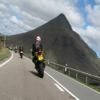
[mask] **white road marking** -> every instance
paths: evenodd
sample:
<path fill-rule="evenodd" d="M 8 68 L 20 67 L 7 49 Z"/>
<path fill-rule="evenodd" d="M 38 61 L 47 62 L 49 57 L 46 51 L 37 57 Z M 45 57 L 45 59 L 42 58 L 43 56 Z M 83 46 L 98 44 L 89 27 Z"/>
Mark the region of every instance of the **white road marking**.
<path fill-rule="evenodd" d="M 45 71 L 46 74 L 58 84 L 59 84 L 60 88 L 61 87 L 67 92 L 71 95 L 77 100 L 81 100 L 77 97 L 65 87 L 54 78 L 49 74 Z"/>
<path fill-rule="evenodd" d="M 13 59 L 13 53 L 11 53 L 11 57 L 6 61 L 4 63 L 0 64 L 0 67 L 2 67 L 8 63 L 9 61 Z"/>
<path fill-rule="evenodd" d="M 54 85 L 62 92 L 65 92 L 59 85 L 55 83 Z"/>
<path fill-rule="evenodd" d="M 79 100 L 79 98 L 78 98 L 72 93 L 61 84 L 59 82 L 46 72 L 45 73 L 56 82 L 59 83 L 60 86 L 66 91 L 70 94 L 77 100 Z M 81 85 L 82 85 L 87 88 L 88 88 L 94 92 L 97 92 L 95 93 L 100 94 L 100 92 L 98 92 L 95 90 L 79 82 L 75 80 L 70 77 L 67 77 L 70 79 L 76 82 Z M 12 53 L 10 58 L 6 61 L 4 63 L 0 64 L 0 67 L 2 67 L 6 64 L 13 59 L 13 53 L 11 52 Z"/>
<path fill-rule="evenodd" d="M 60 83 L 50 75 L 45 71 L 45 73 L 57 83 L 57 86 L 59 83 L 60 87 L 61 87 L 71 95 L 77 100 L 81 100 L 77 97 L 67 89 Z M 69 77 L 68 78 L 76 82 L 81 85 L 82 85 L 87 88 L 88 88 L 93 91 L 99 94 L 100 94 L 100 93 L 93 89 L 88 87 L 88 86 L 85 85 Z M 11 56 L 8 60 L 1 64 L 0 63 L 0 67 L 2 67 L 7 64 L 7 63 L 13 59 L 13 53 L 11 51 Z"/>
<path fill-rule="evenodd" d="M 97 91 L 93 89 L 93 88 L 86 85 L 85 84 L 78 81 L 71 77 L 66 75 L 67 76 L 66 77 L 75 82 L 79 84 L 80 85 L 84 86 L 84 87 L 89 89 L 94 92 L 100 95 L 100 92 Z M 61 73 L 55 70 L 55 72 L 59 73 L 62 74 Z M 64 74 L 61 75 L 65 76 Z"/>
<path fill-rule="evenodd" d="M 79 84 L 80 85 L 84 86 L 83 87 L 87 88 L 96 93 L 100 95 L 100 92 L 97 91 L 93 89 L 93 88 L 86 85 L 85 84 L 78 81 L 70 77 L 68 77 L 69 79 Z"/>

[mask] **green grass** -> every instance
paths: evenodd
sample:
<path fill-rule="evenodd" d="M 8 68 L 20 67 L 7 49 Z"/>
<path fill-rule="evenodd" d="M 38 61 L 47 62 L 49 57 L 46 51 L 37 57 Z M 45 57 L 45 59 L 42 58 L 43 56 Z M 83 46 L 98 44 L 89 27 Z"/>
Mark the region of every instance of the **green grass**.
<path fill-rule="evenodd" d="M 8 49 L 7 48 L 4 48 L 0 49 L 0 61 L 4 60 L 4 59 L 9 57 L 10 55 L 10 53 Z"/>
<path fill-rule="evenodd" d="M 100 86 L 92 85 L 87 85 L 90 87 L 99 92 L 100 92 Z"/>
<path fill-rule="evenodd" d="M 97 91 L 98 92 L 100 92 L 100 85 L 92 84 L 89 83 L 87 84 L 80 79 L 76 79 L 72 77 L 70 78 L 72 78 L 85 85 Z"/>
<path fill-rule="evenodd" d="M 98 92 L 100 92 L 100 82 L 99 84 L 97 83 L 91 83 L 88 79 L 88 83 L 86 85 L 85 80 L 85 76 L 83 75 L 77 77 L 79 78 L 76 79 L 73 74 L 73 73 L 69 76 L 68 74 L 68 76 L 81 83 L 97 91 Z"/>
<path fill-rule="evenodd" d="M 98 92 L 100 92 L 100 84 L 95 84 L 87 83 L 87 85 L 84 81 L 83 83 L 83 80 L 78 78 L 79 79 L 74 78 L 70 76 L 70 77 L 83 84 L 97 91 Z"/>

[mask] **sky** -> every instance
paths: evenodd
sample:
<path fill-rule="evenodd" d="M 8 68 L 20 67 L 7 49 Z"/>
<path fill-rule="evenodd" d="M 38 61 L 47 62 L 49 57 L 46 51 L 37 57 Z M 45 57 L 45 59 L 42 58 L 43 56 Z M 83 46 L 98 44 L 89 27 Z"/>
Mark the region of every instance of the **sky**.
<path fill-rule="evenodd" d="M 100 15 L 100 0 L 0 0 L 0 33 L 2 33 L 8 35 L 16 34 L 26 32 L 30 30 L 32 30 L 42 25 L 52 19 L 59 15 L 61 13 L 63 13 L 66 17 L 71 25 L 74 31 L 76 31 L 82 38 L 97 54 L 100 58 L 100 42 L 99 44 L 100 38 L 100 19 L 99 21 Z"/>

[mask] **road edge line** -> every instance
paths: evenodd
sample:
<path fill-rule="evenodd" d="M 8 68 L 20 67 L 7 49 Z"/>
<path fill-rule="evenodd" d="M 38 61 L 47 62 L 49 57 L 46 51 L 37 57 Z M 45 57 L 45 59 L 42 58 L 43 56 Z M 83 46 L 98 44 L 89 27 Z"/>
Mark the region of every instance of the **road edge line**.
<path fill-rule="evenodd" d="M 58 88 L 61 92 L 65 92 L 63 88 L 56 83 L 53 84 L 57 87 L 57 90 Z"/>
<path fill-rule="evenodd" d="M 13 53 L 11 51 L 11 57 L 6 61 L 1 64 L 0 63 L 0 68 L 7 64 L 9 61 L 13 59 Z"/>
<path fill-rule="evenodd" d="M 99 95 L 100 95 L 100 92 L 97 91 L 91 87 L 88 86 L 81 82 L 80 82 L 77 80 L 67 75 L 63 74 L 58 71 L 54 70 L 58 73 L 59 73 L 73 81 L 79 84 L 80 85 L 81 85 L 90 90 L 93 92 L 94 92 Z M 49 65 L 48 67 L 50 68 Z"/>
<path fill-rule="evenodd" d="M 67 92 L 77 100 L 81 100 L 77 97 L 65 87 L 53 77 L 45 71 L 46 74 L 58 84 Z"/>

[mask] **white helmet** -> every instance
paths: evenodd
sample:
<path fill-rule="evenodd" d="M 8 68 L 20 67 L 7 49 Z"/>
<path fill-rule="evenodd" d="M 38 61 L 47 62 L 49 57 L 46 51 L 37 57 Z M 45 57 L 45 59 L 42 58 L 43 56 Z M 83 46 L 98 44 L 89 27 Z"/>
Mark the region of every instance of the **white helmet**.
<path fill-rule="evenodd" d="M 41 41 L 41 37 L 39 36 L 37 36 L 36 39 L 36 41 Z"/>

